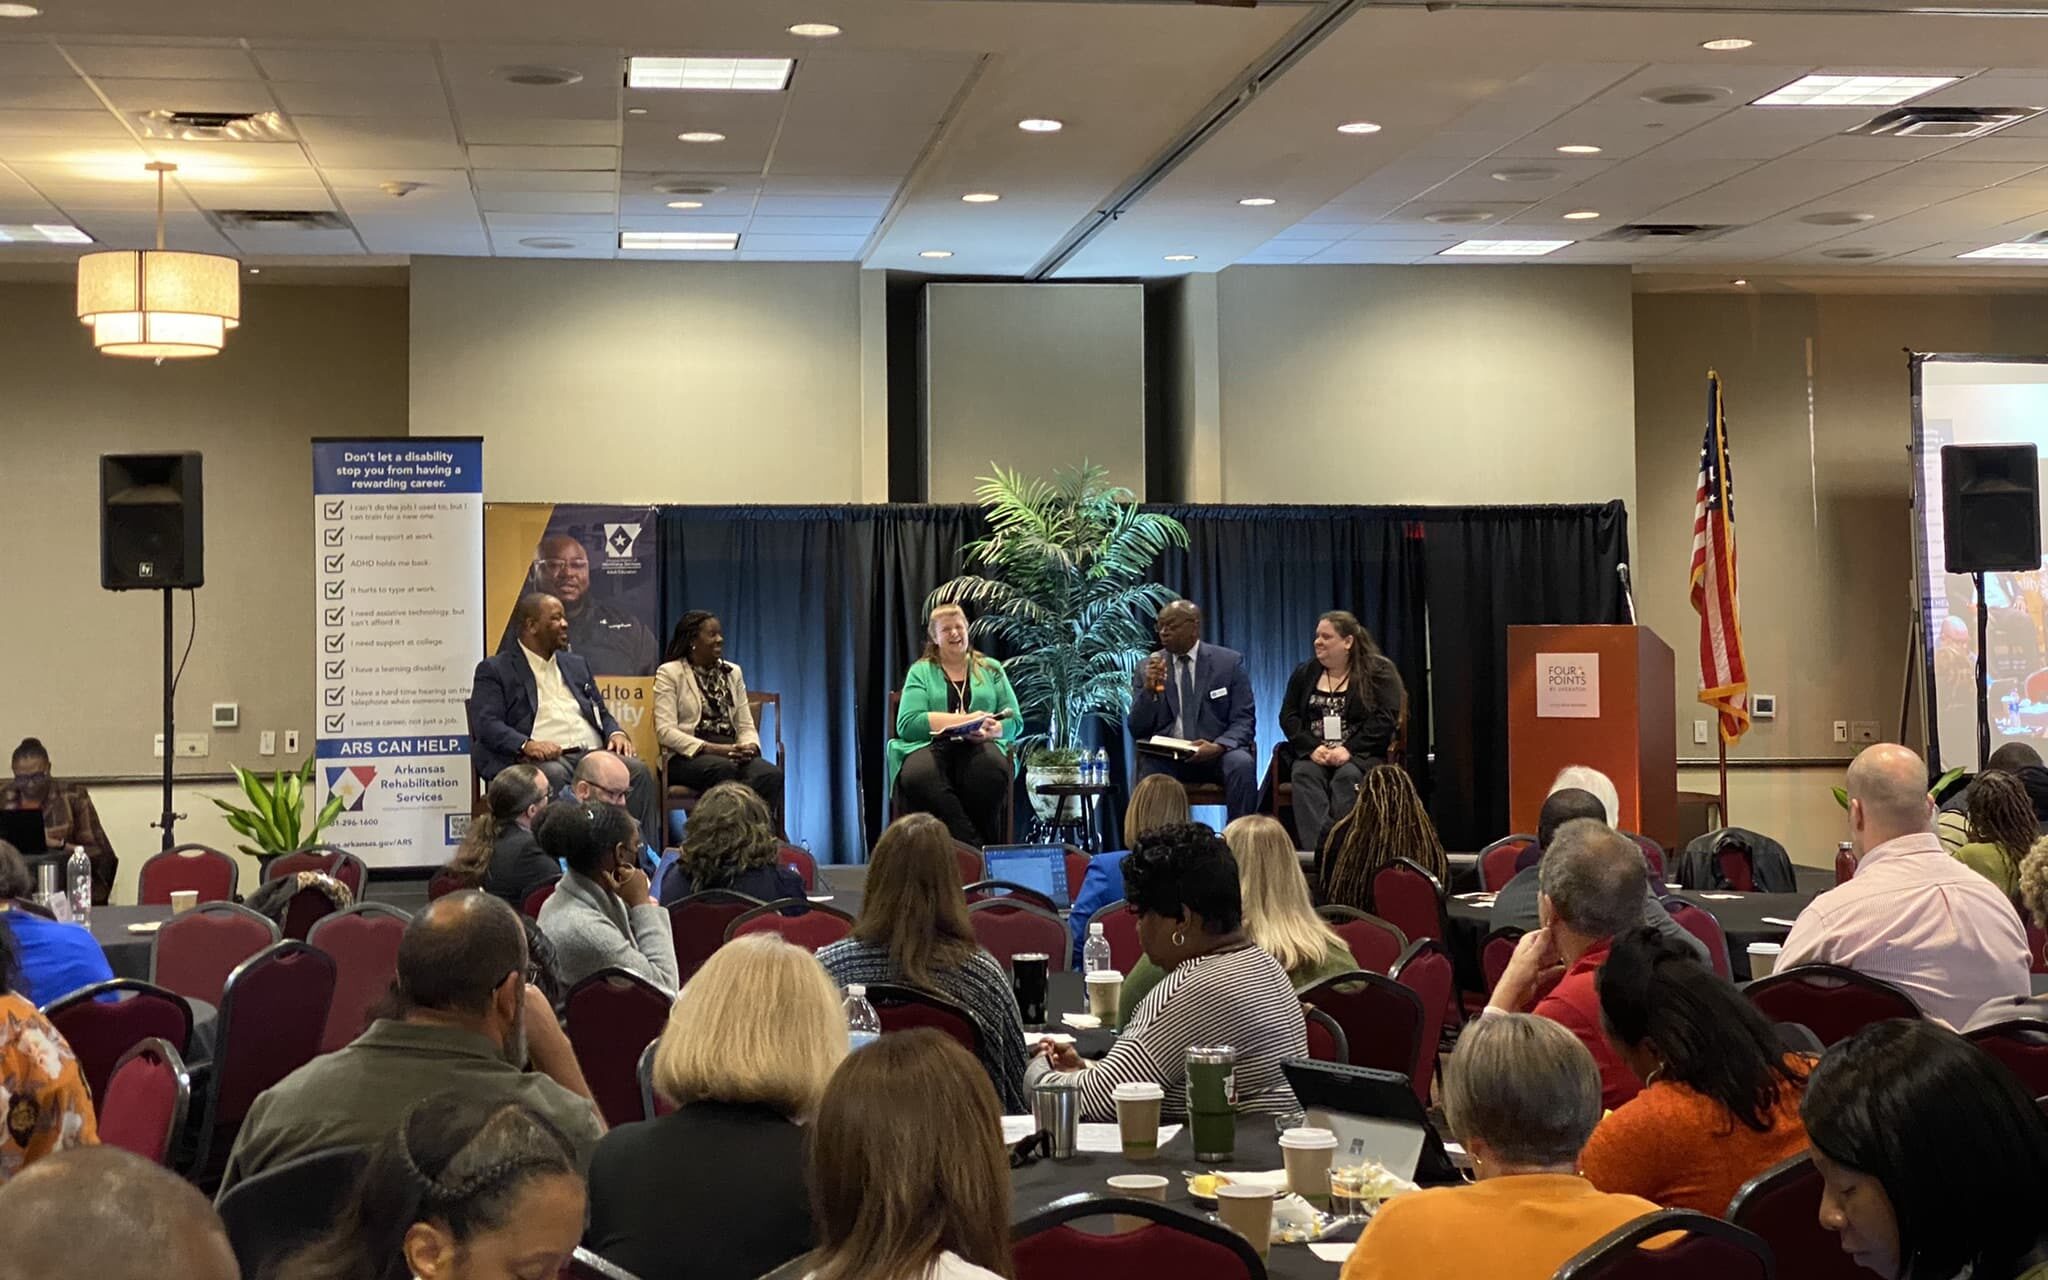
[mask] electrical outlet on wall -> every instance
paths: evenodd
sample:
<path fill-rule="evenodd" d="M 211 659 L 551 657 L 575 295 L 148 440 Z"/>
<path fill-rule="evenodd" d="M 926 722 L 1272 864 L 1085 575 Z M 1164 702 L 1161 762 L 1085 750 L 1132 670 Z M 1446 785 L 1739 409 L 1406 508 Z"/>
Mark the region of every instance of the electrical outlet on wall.
<path fill-rule="evenodd" d="M 165 752 L 164 734 L 158 733 L 153 735 L 153 757 L 159 759 L 163 759 Z"/>
<path fill-rule="evenodd" d="M 1692 723 L 1692 740 L 1695 745 L 1706 745 L 1709 741 L 1709 734 L 1710 722 L 1705 719 L 1695 719 Z"/>
<path fill-rule="evenodd" d="M 1834 720 L 1833 725 L 1833 742 L 1840 744 L 1847 743 L 1849 739 L 1849 722 L 1845 720 Z"/>
<path fill-rule="evenodd" d="M 277 747 L 277 735 L 275 730 L 262 730 L 259 736 L 259 755 L 266 756 L 275 756 Z"/>
<path fill-rule="evenodd" d="M 297 729 L 285 730 L 283 751 L 288 755 L 296 755 L 300 749 L 300 734 Z"/>
<path fill-rule="evenodd" d="M 1854 743 L 1859 744 L 1875 744 L 1879 739 L 1879 726 L 1877 721 L 1853 721 L 1851 727 L 1851 736 Z"/>
<path fill-rule="evenodd" d="M 205 758 L 209 753 L 209 735 L 202 733 L 181 733 L 176 735 L 176 755 L 181 758 Z"/>

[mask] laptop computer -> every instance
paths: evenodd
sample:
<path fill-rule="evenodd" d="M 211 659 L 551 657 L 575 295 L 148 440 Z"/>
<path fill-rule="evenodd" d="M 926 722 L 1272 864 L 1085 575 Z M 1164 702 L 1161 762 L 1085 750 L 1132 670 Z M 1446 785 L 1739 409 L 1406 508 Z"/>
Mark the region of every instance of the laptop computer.
<path fill-rule="evenodd" d="M 1282 1070 L 1307 1115 L 1309 1125 L 1330 1129 L 1338 1138 L 1337 1163 L 1344 1164 L 1371 1158 L 1395 1175 L 1425 1186 L 1457 1183 L 1463 1180 L 1404 1074 L 1369 1068 L 1302 1059 L 1283 1062 Z"/>
<path fill-rule="evenodd" d="M 49 851 L 46 841 L 43 815 L 40 810 L 21 809 L 17 810 L 0 810 L 0 840 L 5 840 L 26 858 L 33 858 Z"/>
<path fill-rule="evenodd" d="M 1070 887 L 1067 883 L 1065 845 L 1039 845 L 988 846 L 983 849 L 986 878 L 1014 883 L 1044 894 L 1062 911 L 1071 906 Z"/>

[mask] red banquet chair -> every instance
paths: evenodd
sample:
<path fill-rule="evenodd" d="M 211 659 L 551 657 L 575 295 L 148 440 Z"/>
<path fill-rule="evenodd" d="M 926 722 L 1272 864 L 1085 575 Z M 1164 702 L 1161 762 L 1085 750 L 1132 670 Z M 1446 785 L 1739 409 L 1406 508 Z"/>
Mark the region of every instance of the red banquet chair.
<path fill-rule="evenodd" d="M 797 872 L 807 892 L 815 892 L 817 877 L 817 863 L 810 851 L 799 846 L 785 842 L 781 843 L 778 855 L 778 864 Z"/>
<path fill-rule="evenodd" d="M 1444 942 L 1450 935 L 1445 911 L 1443 886 L 1437 878 L 1412 859 L 1397 858 L 1373 874 L 1371 885 L 1374 913 L 1400 929 L 1410 942 L 1426 938 Z"/>
<path fill-rule="evenodd" d="M 1621 832 L 1642 849 L 1651 874 L 1661 880 L 1665 874 L 1665 853 L 1661 845 L 1651 838 L 1641 834 L 1629 832 Z"/>
<path fill-rule="evenodd" d="M 1724 980 L 1732 980 L 1731 961 L 1724 931 L 1717 917 L 1702 907 L 1676 899 L 1670 899 L 1666 904 L 1673 920 L 1706 946 L 1713 971 Z"/>
<path fill-rule="evenodd" d="M 278 926 L 267 918 L 236 903 L 202 903 L 163 922 L 151 943 L 150 982 L 186 997 L 219 1005 L 230 974 L 244 961 L 282 939 Z"/>
<path fill-rule="evenodd" d="M 1319 1009 L 1304 1007 L 1305 1029 L 1310 1059 L 1344 1065 L 1349 1063 L 1348 1041 L 1341 1026 L 1328 1014 Z"/>
<path fill-rule="evenodd" d="M 1420 1102 L 1427 1109 L 1446 1017 L 1458 1009 L 1452 960 L 1441 944 L 1431 939 L 1417 939 L 1408 948 L 1390 971 L 1389 977 L 1414 992 L 1422 1003 L 1424 1014 L 1415 1059 L 1407 1072 Z"/>
<path fill-rule="evenodd" d="M 1489 844 L 1478 854 L 1478 870 L 1482 891 L 1497 892 L 1507 884 L 1516 873 L 1516 863 L 1524 852 L 1535 847 L 1536 837 L 1525 834 L 1511 834 Z"/>
<path fill-rule="evenodd" d="M 1379 973 L 1388 973 L 1410 942 L 1399 928 L 1378 916 L 1339 904 L 1329 904 L 1318 908 L 1316 913 L 1345 941 L 1358 968 Z"/>
<path fill-rule="evenodd" d="M 202 1179 L 210 1175 L 216 1162 L 224 1162 L 228 1148 L 256 1096 L 319 1054 L 336 983 L 336 967 L 332 956 L 303 942 L 288 939 L 271 945 L 237 967 L 228 979 L 220 1001 L 214 1059 L 208 1080 L 196 1170 Z"/>
<path fill-rule="evenodd" d="M 73 991 L 45 1006 L 43 1012 L 69 1045 L 94 1098 L 104 1098 L 114 1067 L 137 1045 L 156 1038 L 183 1055 L 189 1046 L 195 1017 L 185 996 L 139 979 L 114 978 Z M 103 1001 L 108 994 L 118 998 Z"/>
<path fill-rule="evenodd" d="M 726 941 L 751 933 L 777 933 L 794 944 L 814 952 L 851 934 L 854 918 L 846 912 L 802 899 L 787 898 L 776 900 L 748 910 L 734 918 L 726 930 Z"/>
<path fill-rule="evenodd" d="M 661 1036 L 673 1001 L 644 977 L 621 968 L 604 968 L 575 984 L 564 1000 L 567 1037 L 608 1126 L 623 1125 L 642 1118 L 643 1110 L 638 1081 L 638 1065 L 644 1050 Z"/>
<path fill-rule="evenodd" d="M 2019 1017 L 1988 1025 L 1966 1033 L 1965 1038 L 2005 1065 L 2020 1081 L 2030 1096 L 2048 1096 L 2048 1020 Z"/>
<path fill-rule="evenodd" d="M 192 1092 L 192 1080 L 178 1051 L 163 1039 L 150 1036 L 136 1044 L 116 1063 L 105 1089 L 95 1094 L 98 1138 L 102 1144 L 123 1149 L 159 1165 L 169 1165 L 177 1138 L 182 1131 Z"/>
<path fill-rule="evenodd" d="M 330 846 L 315 846 L 274 858 L 264 869 L 262 879 L 267 882 L 302 871 L 315 871 L 333 876 L 349 889 L 352 902 L 361 899 L 367 875 L 364 863 L 353 854 Z"/>
<path fill-rule="evenodd" d="M 1345 1036 L 1350 1064 L 1399 1073 L 1413 1081 L 1422 1052 L 1424 1026 L 1428 1019 L 1421 998 L 1414 990 L 1389 977 L 1363 970 L 1333 976 L 1298 993 L 1302 1002 L 1334 1019 Z M 1428 1051 L 1434 1053 L 1433 1041 Z"/>
<path fill-rule="evenodd" d="M 910 987 L 892 984 L 865 984 L 866 998 L 876 1011 L 883 1035 L 926 1027 L 942 1032 L 980 1059 L 982 1048 L 979 1028 L 965 1008 L 942 997 Z"/>
<path fill-rule="evenodd" d="M 1135 913 L 1126 900 L 1118 900 L 1104 906 L 1088 919 L 1090 924 L 1101 923 L 1104 927 L 1104 936 L 1111 948 L 1112 962 L 1118 971 L 1128 975 L 1143 952 L 1137 928 Z"/>
<path fill-rule="evenodd" d="M 659 1038 L 645 1046 L 637 1065 L 636 1073 L 642 1108 L 642 1118 L 650 1120 L 673 1113 L 676 1109 L 673 1103 L 655 1088 L 653 1080 L 654 1060 L 659 1047 Z"/>
<path fill-rule="evenodd" d="M 1817 1222 L 1823 1181 L 1809 1154 L 1805 1151 L 1754 1176 L 1736 1192 L 1725 1215 L 1731 1223 L 1756 1235 L 1769 1246 L 1781 1275 L 1798 1280 L 1869 1280 L 1869 1275 L 1842 1250 L 1838 1235 Z"/>
<path fill-rule="evenodd" d="M 1011 960 L 1014 955 L 1039 953 L 1047 956 L 1049 972 L 1067 972 L 1071 967 L 1072 940 L 1066 925 L 1057 914 L 1026 902 L 990 898 L 968 904 L 969 923 L 978 942 L 1009 972 L 1012 968 Z"/>
<path fill-rule="evenodd" d="M 194 843 L 179 845 L 151 856 L 140 868 L 138 902 L 144 905 L 170 905 L 174 891 L 195 890 L 200 902 L 233 901 L 239 884 L 239 865 L 232 856 L 209 846 Z"/>
<path fill-rule="evenodd" d="M 427 895 L 430 902 L 454 892 L 473 887 L 462 877 L 449 868 L 443 866 L 429 879 Z"/>
<path fill-rule="evenodd" d="M 1057 905 L 1046 894 L 1018 883 L 1000 880 L 988 879 L 963 886 L 963 894 L 969 905 L 990 899 L 1030 905 L 1049 912 L 1057 912 Z"/>
<path fill-rule="evenodd" d="M 1661 1210 L 1622 1225 L 1568 1260 L 1555 1274 L 1554 1280 L 1770 1280 L 1775 1275 L 1771 1247 L 1752 1233 L 1715 1217 L 1688 1210 Z M 1647 1242 L 1674 1233 L 1682 1233 L 1682 1239 L 1645 1248 Z"/>
<path fill-rule="evenodd" d="M 1017 1280 L 1129 1280 L 1133 1277 L 1175 1276 L 1195 1280 L 1265 1280 L 1268 1270 L 1250 1244 L 1233 1231 L 1161 1202 L 1083 1193 L 1059 1199 L 1012 1227 L 1012 1260 Z M 1075 1229 L 1073 1221 L 1111 1215 L 1145 1222 L 1135 1230 L 1106 1235 Z"/>
<path fill-rule="evenodd" d="M 1776 1023 L 1796 1023 L 1807 1027 L 1826 1046 L 1834 1045 L 1870 1023 L 1896 1018 L 1919 1019 L 1921 1013 L 1909 996 L 1895 986 L 1843 967 L 1825 964 L 1809 964 L 1782 970 L 1748 984 L 1743 993 L 1767 1018 Z"/>
<path fill-rule="evenodd" d="M 1483 941 L 1480 953 L 1480 964 L 1486 995 L 1490 997 L 1512 958 L 1515 949 L 1524 930 L 1511 926 L 1504 926 L 1490 932 Z"/>
<path fill-rule="evenodd" d="M 388 993 L 396 977 L 399 945 L 411 917 L 407 913 L 382 903 L 369 902 L 324 916 L 310 930 L 307 941 L 335 959 L 338 978 L 320 1051 L 329 1052 L 349 1044 L 367 1027 L 371 1010 Z"/>
<path fill-rule="evenodd" d="M 955 860 L 960 878 L 960 883 L 964 886 L 980 882 L 985 877 L 985 860 L 981 850 L 956 839 L 953 843 Z"/>
<path fill-rule="evenodd" d="M 537 921 L 542 908 L 552 896 L 559 882 L 558 878 L 538 886 L 529 892 L 521 903 L 521 911 L 526 917 Z"/>
<path fill-rule="evenodd" d="M 759 898 L 729 890 L 707 890 L 682 897 L 667 906 L 678 967 L 679 983 L 686 983 L 724 942 L 729 927 L 736 918 L 764 904 Z"/>

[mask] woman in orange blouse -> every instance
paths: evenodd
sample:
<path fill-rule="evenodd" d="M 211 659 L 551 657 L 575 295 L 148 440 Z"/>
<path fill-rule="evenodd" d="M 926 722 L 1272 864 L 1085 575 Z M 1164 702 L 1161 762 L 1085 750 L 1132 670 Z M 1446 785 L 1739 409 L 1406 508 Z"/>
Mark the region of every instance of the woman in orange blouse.
<path fill-rule="evenodd" d="M 4 1115 L 0 1115 L 0 1185 L 30 1163 L 57 1150 L 98 1143 L 93 1102 L 74 1056 L 62 1036 L 27 999 L 11 991 L 17 964 L 11 932 L 0 924 L 0 1103 L 4 1103 Z"/>
<path fill-rule="evenodd" d="M 1657 933 L 1644 928 L 1619 936 L 1596 979 L 1607 1036 L 1645 1086 L 1635 1098 L 1607 1115 L 1595 1130 L 1581 1160 L 1585 1177 L 1603 1190 L 1640 1196 L 1665 1206 L 1724 1216 L 1736 1191 L 1752 1177 L 1809 1146 L 1798 1108 L 1811 1062 L 1783 1051 L 1770 1024 L 1735 989 Z"/>

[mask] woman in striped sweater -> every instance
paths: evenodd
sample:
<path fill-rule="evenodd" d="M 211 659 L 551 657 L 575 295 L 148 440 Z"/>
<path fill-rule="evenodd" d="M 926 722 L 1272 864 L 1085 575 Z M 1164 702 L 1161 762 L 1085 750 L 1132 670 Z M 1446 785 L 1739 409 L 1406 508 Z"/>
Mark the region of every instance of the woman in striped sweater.
<path fill-rule="evenodd" d="M 1227 844 L 1204 824 L 1184 823 L 1161 828 L 1141 838 L 1123 864 L 1126 898 L 1134 911 L 1145 954 L 1166 976 L 1139 1004 L 1112 1050 L 1092 1067 L 1067 1048 L 1046 1043 L 1032 1065 L 1029 1081 L 1053 1075 L 1079 1083 L 1084 1118 L 1101 1121 L 1114 1120 L 1113 1090 L 1121 1083 L 1147 1081 L 1165 1089 L 1164 1115 L 1185 1114 L 1186 1051 L 1191 1047 L 1226 1045 L 1236 1049 L 1235 1086 L 1241 1111 L 1275 1113 L 1293 1110 L 1298 1104 L 1279 1067 L 1284 1060 L 1308 1057 L 1303 1012 L 1284 967 L 1244 936 L 1238 869 Z"/>

